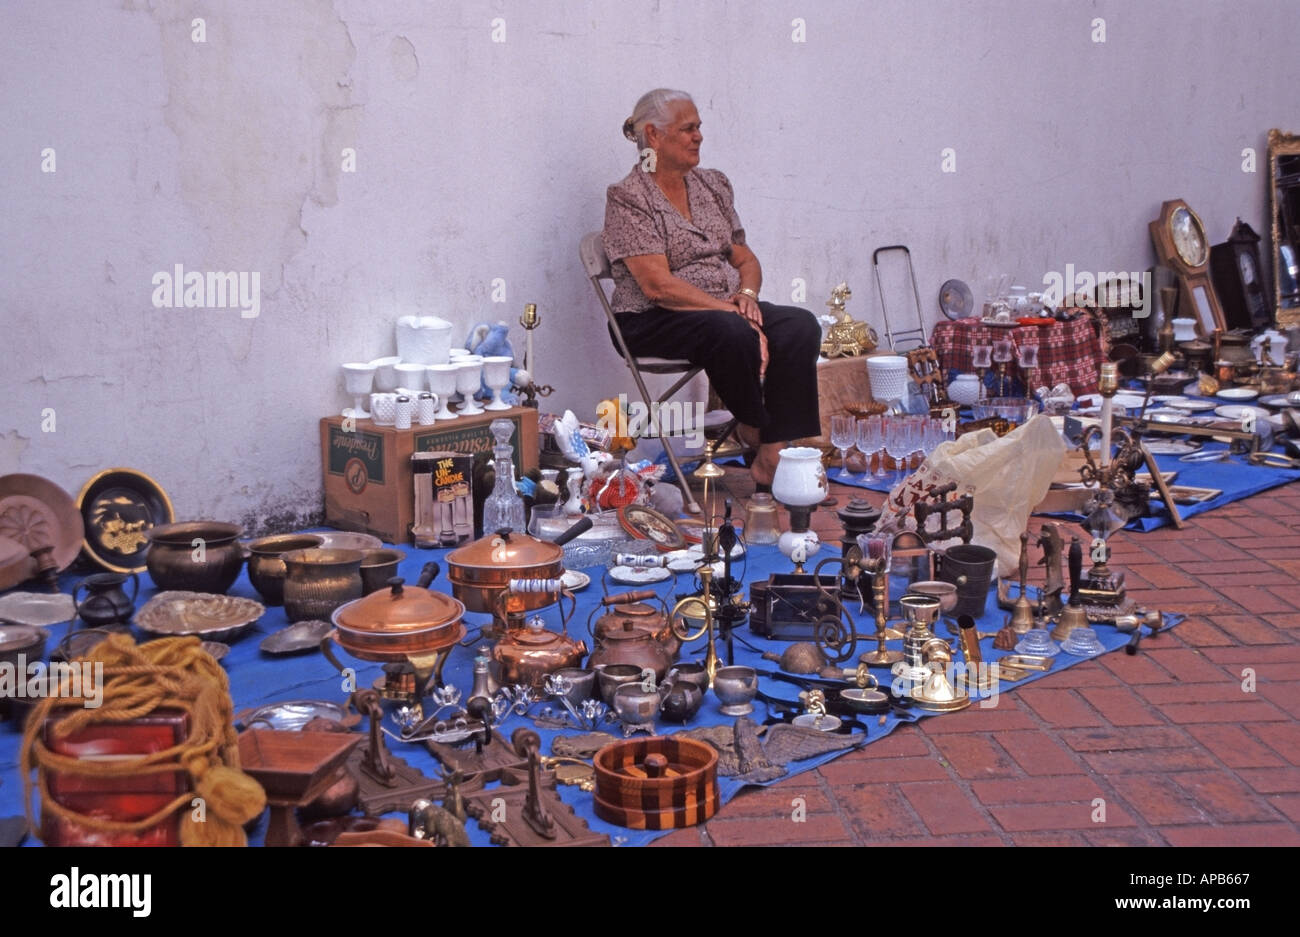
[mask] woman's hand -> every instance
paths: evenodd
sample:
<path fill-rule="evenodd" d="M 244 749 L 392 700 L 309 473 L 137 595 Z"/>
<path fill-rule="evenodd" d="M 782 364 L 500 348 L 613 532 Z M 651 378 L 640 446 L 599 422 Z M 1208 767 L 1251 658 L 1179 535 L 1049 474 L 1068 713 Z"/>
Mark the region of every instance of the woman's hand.
<path fill-rule="evenodd" d="M 762 323 L 762 314 L 759 308 L 757 300 L 747 293 L 738 292 L 732 295 L 731 300 L 738 309 L 740 314 L 750 322 L 761 329 Z"/>

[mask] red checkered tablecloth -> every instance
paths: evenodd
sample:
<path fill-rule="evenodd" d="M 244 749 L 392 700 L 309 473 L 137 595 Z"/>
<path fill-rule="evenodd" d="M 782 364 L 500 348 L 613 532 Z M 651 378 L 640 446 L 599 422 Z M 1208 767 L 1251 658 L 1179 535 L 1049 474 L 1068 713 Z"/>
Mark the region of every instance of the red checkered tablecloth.
<path fill-rule="evenodd" d="M 973 372 L 972 349 L 978 345 L 991 345 L 995 339 L 1010 339 L 1018 350 L 1022 344 L 1039 346 L 1039 364 L 1035 378 L 1036 386 L 1053 386 L 1059 383 L 1067 383 L 1075 395 L 1096 393 L 1102 352 L 1097 332 L 1087 316 L 1083 315 L 1070 321 L 1043 326 L 1000 327 L 987 325 L 976 318 L 939 322 L 934 328 L 930 342 L 937 352 L 942 366 L 946 371 Z M 1013 361 L 1009 366 L 1009 374 L 1019 374 L 1019 366 Z"/>

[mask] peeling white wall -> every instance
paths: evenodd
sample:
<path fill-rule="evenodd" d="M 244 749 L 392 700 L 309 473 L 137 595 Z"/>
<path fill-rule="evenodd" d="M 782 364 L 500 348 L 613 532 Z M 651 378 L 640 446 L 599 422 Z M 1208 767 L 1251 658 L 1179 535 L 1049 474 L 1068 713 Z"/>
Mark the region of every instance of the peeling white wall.
<path fill-rule="evenodd" d="M 705 121 L 704 165 L 725 169 L 736 186 L 739 210 L 766 271 L 765 297 L 787 301 L 794 278 L 807 281 L 807 305 L 820 312 L 834 282 L 850 281 L 853 313 L 881 324 L 869 253 L 885 243 L 910 245 L 928 321 L 942 280 L 960 276 L 979 292 L 986 274 L 1006 271 L 1035 286 L 1047 270 L 1140 270 L 1153 261 L 1146 225 L 1166 198 L 1187 198 L 1219 242 L 1239 215 L 1265 232 L 1267 128 L 1300 129 L 1293 2 L 821 2 L 433 2 L 429 0 L 121 1 L 0 5 L 0 345 L 3 351 L 0 471 L 38 472 L 74 492 L 99 468 L 126 464 L 152 473 L 171 494 L 179 515 L 288 526 L 319 510 L 318 418 L 346 404 L 338 364 L 393 352 L 392 319 L 411 310 L 451 317 L 460 336 L 477 320 L 517 321 L 523 302 L 540 304 L 539 378 L 559 388 L 546 404 L 590 415 L 598 398 L 627 385 L 576 257 L 577 239 L 602 223 L 604 188 L 629 169 L 635 154 L 618 130 L 640 92 L 660 84 L 692 91 Z M 180 263 L 186 270 L 259 272 L 260 315 L 243 319 L 237 309 L 154 309 L 151 277 Z M 891 288 L 890 312 L 908 319 L 911 296 Z M 1256 148 L 1260 172 L 1242 172 L 1242 149 Z M 356 149 L 356 172 L 342 172 L 344 148 Z M 941 172 L 943 149 L 955 150 L 956 172 Z M 506 303 L 493 303 L 492 280 L 504 279 Z M 45 148 L 54 148 L 55 172 L 41 172 Z M 206 42 L 193 41 L 195 18 L 203 18 Z M 807 41 L 791 41 L 801 18 Z"/>

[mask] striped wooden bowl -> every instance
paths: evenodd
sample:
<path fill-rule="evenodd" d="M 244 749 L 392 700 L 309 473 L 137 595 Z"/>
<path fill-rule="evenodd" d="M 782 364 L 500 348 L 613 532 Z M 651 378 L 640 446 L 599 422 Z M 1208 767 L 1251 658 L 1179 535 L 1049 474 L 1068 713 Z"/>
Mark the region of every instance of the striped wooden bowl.
<path fill-rule="evenodd" d="M 708 744 L 685 738 L 670 736 L 631 739 L 612 743 L 599 750 L 594 760 L 596 780 L 594 808 L 597 815 L 608 822 L 633 829 L 657 830 L 682 828 L 699 824 L 714 815 L 721 801 L 717 781 L 717 752 Z"/>

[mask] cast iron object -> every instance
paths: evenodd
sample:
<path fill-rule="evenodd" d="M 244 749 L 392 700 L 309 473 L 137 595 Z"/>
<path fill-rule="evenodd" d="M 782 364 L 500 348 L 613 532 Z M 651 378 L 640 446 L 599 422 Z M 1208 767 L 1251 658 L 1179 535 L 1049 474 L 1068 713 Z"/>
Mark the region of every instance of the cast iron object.
<path fill-rule="evenodd" d="M 134 614 L 136 597 L 138 593 L 138 576 L 134 573 L 99 573 L 85 577 L 76 584 L 72 594 L 77 616 L 90 628 L 122 628 L 129 624 Z M 123 583 L 129 578 L 132 583 L 131 596 L 127 596 Z M 87 592 L 85 599 L 78 603 L 77 598 L 83 587 Z"/>
<path fill-rule="evenodd" d="M 185 591 L 224 594 L 238 577 L 244 562 L 243 548 L 237 541 L 243 531 L 238 525 L 211 521 L 195 521 L 158 526 L 149 531 L 150 545 L 146 555 L 146 565 L 152 580 L 160 591 Z"/>

